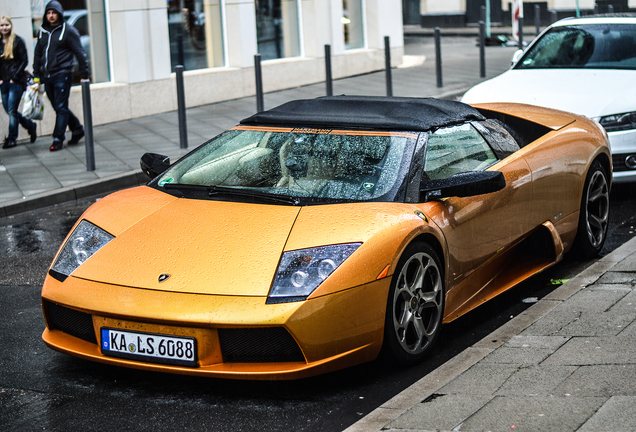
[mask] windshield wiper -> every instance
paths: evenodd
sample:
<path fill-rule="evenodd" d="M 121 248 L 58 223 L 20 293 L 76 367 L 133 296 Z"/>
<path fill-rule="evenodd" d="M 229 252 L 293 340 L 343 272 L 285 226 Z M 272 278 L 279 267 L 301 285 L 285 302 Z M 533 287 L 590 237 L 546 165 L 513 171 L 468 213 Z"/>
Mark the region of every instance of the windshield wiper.
<path fill-rule="evenodd" d="M 208 192 L 211 186 L 198 185 L 188 184 L 170 183 L 166 183 L 160 186 L 166 189 L 172 189 L 190 191 L 199 191 Z"/>
<path fill-rule="evenodd" d="M 300 204 L 300 199 L 296 197 L 287 195 L 281 195 L 252 190 L 219 186 L 211 186 L 171 183 L 166 183 L 160 187 L 170 190 L 177 190 L 186 193 L 196 193 L 205 194 L 206 197 L 221 196 L 227 196 L 246 197 L 254 199 L 259 199 L 263 201 L 287 204 L 290 204 L 295 206 Z"/>
<path fill-rule="evenodd" d="M 281 195 L 258 191 L 252 190 L 240 189 L 218 186 L 209 186 L 209 196 L 220 195 L 229 195 L 262 199 L 268 201 L 296 205 L 300 205 L 300 199 L 296 197 L 287 195 Z"/>

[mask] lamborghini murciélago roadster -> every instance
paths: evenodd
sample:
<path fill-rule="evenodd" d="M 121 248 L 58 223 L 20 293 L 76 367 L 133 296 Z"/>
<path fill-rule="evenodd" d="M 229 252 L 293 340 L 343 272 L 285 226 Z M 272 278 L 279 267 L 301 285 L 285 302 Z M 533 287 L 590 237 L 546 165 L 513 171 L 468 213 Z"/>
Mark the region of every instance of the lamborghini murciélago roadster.
<path fill-rule="evenodd" d="M 382 353 L 399 365 L 422 361 L 436 341 L 442 326 L 560 260 L 569 249 L 589 258 L 601 251 L 607 234 L 612 165 L 605 132 L 597 122 L 573 114 L 521 104 L 485 104 L 472 107 L 462 103 L 430 99 L 340 96 L 290 102 L 252 116 L 171 164 L 166 156 L 145 154 L 141 167 L 152 179 L 147 185 L 116 192 L 96 202 L 80 217 L 51 264 L 41 293 L 46 326 L 42 339 L 53 349 L 85 359 L 146 370 L 241 379 L 295 379 L 327 372 L 372 360 Z"/>

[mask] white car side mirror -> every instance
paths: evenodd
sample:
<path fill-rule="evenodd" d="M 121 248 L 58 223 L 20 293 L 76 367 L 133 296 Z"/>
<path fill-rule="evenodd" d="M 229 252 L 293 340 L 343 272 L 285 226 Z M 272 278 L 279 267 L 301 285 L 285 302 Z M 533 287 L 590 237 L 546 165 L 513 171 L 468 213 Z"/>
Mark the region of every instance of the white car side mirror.
<path fill-rule="evenodd" d="M 511 64 L 513 65 L 517 63 L 522 56 L 524 52 L 524 50 L 520 49 L 516 51 L 515 52 L 512 57 Z"/>

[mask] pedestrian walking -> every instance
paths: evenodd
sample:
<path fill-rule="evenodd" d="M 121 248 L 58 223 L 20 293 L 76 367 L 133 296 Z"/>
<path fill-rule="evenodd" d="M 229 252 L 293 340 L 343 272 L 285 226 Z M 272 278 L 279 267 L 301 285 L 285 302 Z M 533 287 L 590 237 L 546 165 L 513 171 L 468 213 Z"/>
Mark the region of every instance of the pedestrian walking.
<path fill-rule="evenodd" d="M 14 33 L 12 21 L 9 17 L 3 15 L 0 19 L 0 89 L 2 104 L 9 117 L 9 131 L 2 147 L 4 149 L 16 147 L 20 124 L 29 132 L 31 143 L 37 139 L 37 124 L 20 114 L 18 107 L 26 87 L 27 75 L 25 70 L 28 63 L 28 56 L 24 40 Z"/>
<path fill-rule="evenodd" d="M 35 82 L 42 82 L 45 86 L 45 90 L 56 114 L 56 119 L 53 134 L 53 142 L 50 147 L 50 151 L 62 150 L 65 137 L 65 133 L 68 126 L 72 134 L 69 145 L 77 144 L 84 136 L 84 129 L 79 120 L 69 108 L 69 99 L 73 76 L 73 56 L 78 60 L 81 81 L 88 81 L 89 75 L 89 69 L 86 54 L 81 44 L 79 33 L 75 28 L 64 21 L 62 5 L 58 1 L 52 0 L 46 6 L 42 24 L 35 49 L 33 73 Z"/>

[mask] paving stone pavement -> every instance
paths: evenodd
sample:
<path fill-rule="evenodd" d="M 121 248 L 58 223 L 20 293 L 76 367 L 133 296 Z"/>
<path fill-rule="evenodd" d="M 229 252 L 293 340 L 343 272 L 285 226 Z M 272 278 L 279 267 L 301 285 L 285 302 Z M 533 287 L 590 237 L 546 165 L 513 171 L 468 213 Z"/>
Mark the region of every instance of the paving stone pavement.
<path fill-rule="evenodd" d="M 598 261 L 482 340 L 446 363 L 350 427 L 344 432 L 370 432 L 381 431 L 404 432 L 448 431 L 601 432 L 636 431 L 636 282 L 636 237 Z"/>

